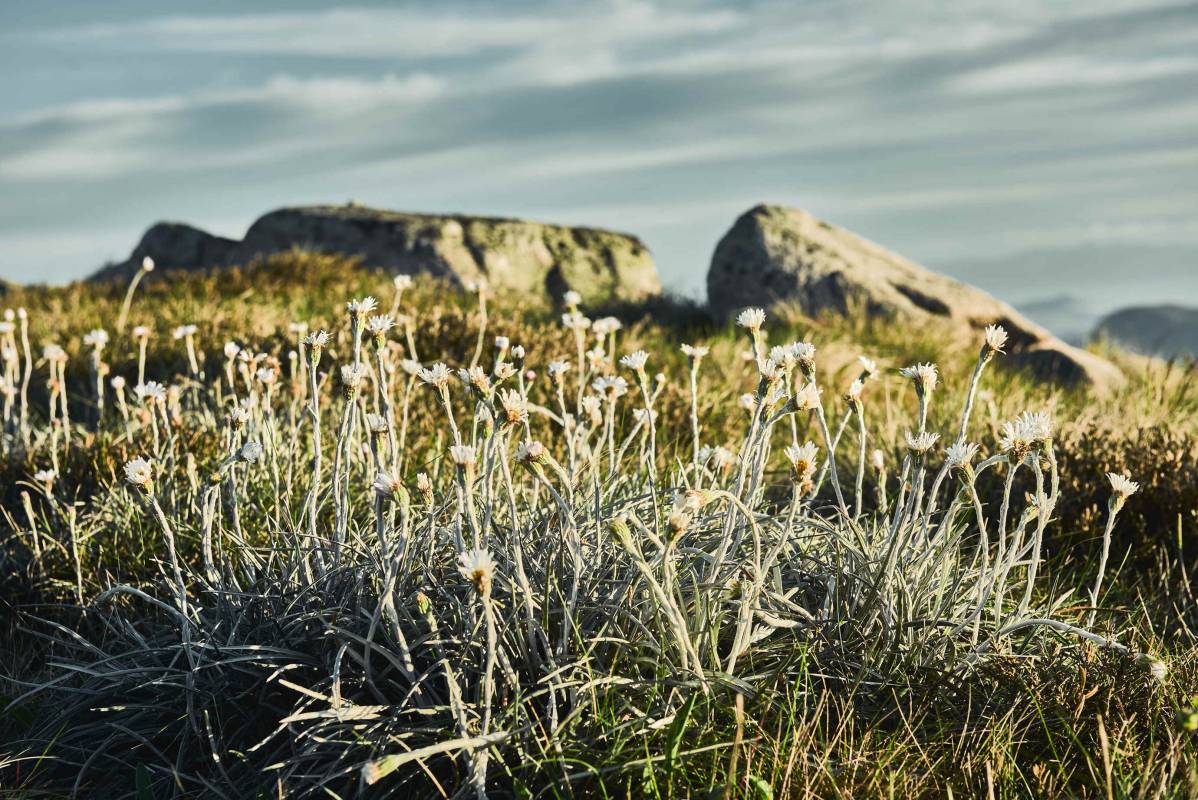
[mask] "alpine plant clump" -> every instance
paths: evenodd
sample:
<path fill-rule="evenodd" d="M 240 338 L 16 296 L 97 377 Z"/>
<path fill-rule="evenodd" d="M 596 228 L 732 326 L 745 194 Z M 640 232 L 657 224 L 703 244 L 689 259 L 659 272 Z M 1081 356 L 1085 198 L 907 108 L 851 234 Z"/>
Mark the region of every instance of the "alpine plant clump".
<path fill-rule="evenodd" d="M 342 326 L 326 332 L 293 321 L 282 334 L 285 353 L 247 342 L 210 343 L 218 357 L 203 360 L 203 332 L 196 324 L 173 331 L 187 374 L 146 376 L 146 326 L 123 333 L 132 295 L 149 262 L 133 279 L 114 336 L 96 329 L 85 340 L 95 413 L 88 419 L 69 418 L 65 352 L 52 343 L 33 361 L 24 321 L 4 328 L 4 445 L 37 461 L 25 497 L 29 549 L 71 548 L 103 531 L 142 532 L 162 567 L 159 580 L 114 582 L 96 594 L 74 575 L 80 630 L 50 624 L 51 675 L 16 701 L 49 709 L 23 746 L 54 758 L 41 768 L 67 785 L 101 794 L 146 778 L 184 794 L 334 793 L 416 786 L 483 797 L 509 786 L 534 764 L 558 780 L 585 779 L 565 755 L 572 737 L 586 735 L 594 709 L 620 707 L 623 737 L 660 729 L 707 697 L 744 712 L 744 698 L 809 677 L 886 689 L 926 670 L 960 678 L 1015 652 L 1028 659 L 1080 640 L 1129 655 L 1152 679 L 1165 680 L 1166 665 L 1094 631 L 1113 525 L 1136 482 L 1114 473 L 1101 565 L 1091 585 L 1049 596 L 1038 590 L 1045 538 L 1060 496 L 1053 421 L 1032 410 L 1004 424 L 994 453 L 969 438 L 972 408 L 986 365 L 1004 351 L 1005 331 L 987 328 L 955 430 L 929 430 L 929 408 L 949 401 L 935 364 L 921 363 L 900 370 L 918 400 L 898 458 L 891 459 L 872 433 L 870 391 L 882 372 L 868 357 L 846 389 L 824 383 L 815 342 L 769 344 L 765 311 L 748 308 L 737 318 L 755 362 L 755 382 L 741 398 L 743 425 L 733 437 L 704 427 L 697 376 L 715 357 L 707 344 L 684 343 L 690 430 L 659 430 L 657 407 L 671 377 L 654 370 L 665 356 L 637 349 L 618 355 L 619 320 L 586 318 L 579 297 L 567 295 L 559 345 L 540 353 L 500 336 L 487 348 L 486 284 L 477 285 L 479 335 L 455 364 L 421 358 L 419 310 L 403 303 L 410 281 L 398 277 L 387 315 L 373 296 L 347 302 Z M 60 467 L 69 449 L 100 436 L 120 442 L 127 456 L 82 508 L 73 504 Z M 50 401 L 44 411 L 27 408 L 30 380 L 45 381 Z M 222 457 L 200 460 L 187 448 L 201 437 L 215 443 Z M 1001 485 L 1000 503 L 984 503 L 979 486 L 988 479 Z M 411 427 L 417 411 L 437 416 L 436 431 Z M 665 458 L 660 444 L 668 439 L 682 457 Z M 1094 611 L 1068 614 L 1080 596 Z"/>

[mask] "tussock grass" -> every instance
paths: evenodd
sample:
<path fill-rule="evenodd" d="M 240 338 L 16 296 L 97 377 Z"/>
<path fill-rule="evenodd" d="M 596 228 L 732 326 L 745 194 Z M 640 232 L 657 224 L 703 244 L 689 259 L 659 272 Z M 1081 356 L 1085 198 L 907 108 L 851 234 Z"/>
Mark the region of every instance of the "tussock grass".
<path fill-rule="evenodd" d="M 1198 791 L 1193 735 L 1186 728 L 1195 679 L 1192 596 L 1184 555 L 1193 525 L 1193 496 L 1174 473 L 1194 457 L 1190 373 L 1137 365 L 1127 390 L 1105 399 L 1051 389 L 1002 368 L 1001 337 L 966 342 L 866 318 L 745 320 L 741 329 L 712 322 L 685 304 L 609 310 L 620 317 L 459 290 L 425 279 L 403 287 L 338 259 L 294 253 L 242 270 L 116 285 L 13 292 L 29 316 L 14 321 L 6 367 L 3 621 L 15 646 L 4 657 L 0 785 L 29 796 L 465 795 L 488 796 L 1186 796 Z M 118 318 L 131 295 L 124 333 L 84 336 Z M 1127 469 L 1139 488 L 1103 476 Z M 936 360 L 939 370 L 897 368 Z"/>

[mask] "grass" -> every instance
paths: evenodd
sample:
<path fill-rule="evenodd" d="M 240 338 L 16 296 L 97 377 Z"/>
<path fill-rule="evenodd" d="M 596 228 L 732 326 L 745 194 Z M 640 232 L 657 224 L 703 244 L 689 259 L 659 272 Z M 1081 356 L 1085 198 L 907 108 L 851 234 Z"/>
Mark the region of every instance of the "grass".
<path fill-rule="evenodd" d="M 861 315 L 809 319 L 790 309 L 770 319 L 757 341 L 684 303 L 580 311 L 592 319 L 618 314 L 597 355 L 595 332 L 532 300 L 480 296 L 421 279 L 397 297 L 387 278 L 337 259 L 294 252 L 242 270 L 145 280 L 97 357 L 83 336 L 120 319 L 125 285 L 14 290 L 5 301 L 29 311 L 9 335 L 16 357 L 6 359 L 1 625 L 11 646 L 0 657 L 0 786 L 14 796 L 372 796 L 405 791 L 417 796 L 681 797 L 972 796 L 1187 797 L 1197 793 L 1195 603 L 1186 564 L 1194 549 L 1196 410 L 1192 369 L 1108 353 L 1130 374 L 1127 387 L 1103 398 L 1035 383 L 983 348 L 978 386 L 979 341 Z M 967 438 L 981 446 L 967 468 L 944 461 L 972 395 Z M 157 328 L 146 342 L 145 379 L 164 383 L 163 398 L 137 401 L 139 324 Z M 844 399 L 862 353 L 879 362 L 857 407 Z M 1003 445 L 1004 424 L 1026 411 L 1047 411 L 1055 427 L 1025 426 Z M 814 341 L 817 353 L 778 351 L 779 375 L 763 363 L 772 343 Z M 900 377 L 897 368 L 934 360 L 937 387 Z M 1141 489 L 1114 502 L 1106 471 L 1127 471 Z M 379 311 L 347 316 L 346 300 L 379 295 Z M 367 318 L 391 311 L 401 324 L 373 336 Z M 430 371 L 436 362 L 480 369 L 464 380 Z M 321 328 L 332 334 L 317 358 L 301 338 Z M 942 436 L 926 453 L 906 443 L 923 429 Z M 711 349 L 698 364 L 678 349 L 685 342 Z M 251 355 L 227 359 L 226 340 Z M 36 363 L 24 360 L 23 322 Z"/>

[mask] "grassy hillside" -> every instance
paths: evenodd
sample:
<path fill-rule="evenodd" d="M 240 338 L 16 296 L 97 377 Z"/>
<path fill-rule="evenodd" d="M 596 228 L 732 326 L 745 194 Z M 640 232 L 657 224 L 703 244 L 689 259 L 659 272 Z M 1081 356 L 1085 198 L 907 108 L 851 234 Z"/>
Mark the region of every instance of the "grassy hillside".
<path fill-rule="evenodd" d="M 682 303 L 579 310 L 615 330 L 602 334 L 555 309 L 418 280 L 399 297 L 389 278 L 335 258 L 293 253 L 241 270 L 151 278 L 138 288 L 121 331 L 125 284 L 10 290 L 4 305 L 27 310 L 6 337 L 0 619 L 9 646 L 0 658 L 0 787 L 30 797 L 71 791 L 107 797 L 358 794 L 616 796 L 1187 796 L 1197 793 L 1195 601 L 1186 567 L 1198 524 L 1198 405 L 1192 369 L 1108 353 L 1131 377 L 1126 388 L 1105 398 L 1043 386 L 1003 366 L 1003 356 L 948 331 L 870 319 L 773 314 L 754 348 L 746 331 Z M 971 395 L 966 440 L 981 446 L 968 464 L 945 461 Z M 814 362 L 779 350 L 776 372 L 761 364 L 773 345 L 813 342 Z M 937 382 L 920 393 L 899 367 L 935 362 Z M 1115 501 L 1106 472 L 1128 474 L 1139 490 Z M 1023 412 L 1046 412 L 1054 427 L 1005 428 Z M 370 295 L 380 304 L 353 323 L 345 302 Z M 360 328 L 382 313 L 399 322 L 375 335 Z M 304 337 L 328 330 L 317 362 Z M 845 397 L 858 376 L 865 382 L 859 406 Z M 446 377 L 418 372 L 442 361 L 454 370 Z M 697 365 L 681 344 L 710 348 Z M 907 436 L 940 433 L 927 449 Z M 864 376 L 860 355 L 876 361 L 876 375 Z M 98 356 L 88 332 L 107 331 Z"/>

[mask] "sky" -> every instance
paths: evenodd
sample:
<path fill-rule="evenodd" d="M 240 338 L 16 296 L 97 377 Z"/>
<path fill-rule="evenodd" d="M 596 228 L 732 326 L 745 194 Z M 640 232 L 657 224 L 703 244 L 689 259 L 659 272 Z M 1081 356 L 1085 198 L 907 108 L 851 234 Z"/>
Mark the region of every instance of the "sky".
<path fill-rule="evenodd" d="M 668 289 L 701 297 L 712 249 L 738 215 L 760 201 L 799 206 L 926 265 L 984 287 L 1071 337 L 1104 312 L 1130 304 L 1198 301 L 1198 6 L 1149 0 L 904 2 L 880 0 L 729 3 L 622 0 L 322 4 L 255 0 L 162 3 L 143 0 L 0 0 L 0 278 L 20 282 L 63 282 L 83 277 L 106 261 L 124 259 L 148 225 L 167 218 L 238 238 L 256 217 L 279 206 L 348 201 L 412 211 L 479 213 L 606 227 L 637 234 L 650 246 Z"/>

